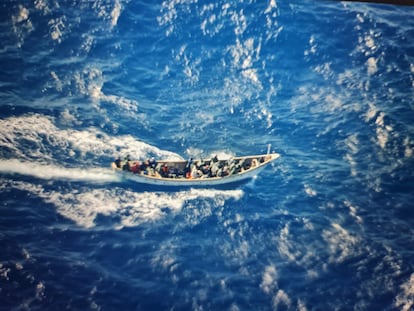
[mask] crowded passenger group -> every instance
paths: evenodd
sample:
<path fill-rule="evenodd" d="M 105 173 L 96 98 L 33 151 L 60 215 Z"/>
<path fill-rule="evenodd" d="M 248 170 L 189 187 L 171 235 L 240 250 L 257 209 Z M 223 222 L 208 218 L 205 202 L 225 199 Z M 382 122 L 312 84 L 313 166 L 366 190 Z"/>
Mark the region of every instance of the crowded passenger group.
<path fill-rule="evenodd" d="M 177 162 L 170 166 L 168 166 L 166 162 L 157 162 L 153 157 L 144 161 L 131 161 L 129 155 L 122 160 L 118 157 L 114 162 L 117 168 L 122 170 L 131 172 L 135 174 L 140 174 L 154 177 L 173 178 L 186 178 L 190 179 L 201 178 L 224 177 L 229 175 L 236 174 L 258 164 L 253 161 L 255 160 L 250 161 L 234 159 L 224 160 L 218 160 L 217 156 L 215 156 L 209 160 L 199 160 L 195 161 L 191 158 L 184 163 Z"/>

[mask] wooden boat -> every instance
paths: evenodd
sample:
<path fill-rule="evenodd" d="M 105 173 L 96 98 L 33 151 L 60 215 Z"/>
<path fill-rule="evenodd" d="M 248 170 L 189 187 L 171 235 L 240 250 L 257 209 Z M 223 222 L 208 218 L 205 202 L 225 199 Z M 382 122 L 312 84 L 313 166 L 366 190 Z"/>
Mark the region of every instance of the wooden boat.
<path fill-rule="evenodd" d="M 161 160 L 157 161 L 153 160 L 141 161 L 127 159 L 122 161 L 118 159 L 112 163 L 112 169 L 127 179 L 144 184 L 157 186 L 188 187 L 218 186 L 245 181 L 247 179 L 254 177 L 269 164 L 280 157 L 278 153 L 267 154 L 238 157 L 234 157 L 227 160 L 219 160 L 215 157 L 209 160 L 180 160 L 176 161 L 170 160 Z"/>

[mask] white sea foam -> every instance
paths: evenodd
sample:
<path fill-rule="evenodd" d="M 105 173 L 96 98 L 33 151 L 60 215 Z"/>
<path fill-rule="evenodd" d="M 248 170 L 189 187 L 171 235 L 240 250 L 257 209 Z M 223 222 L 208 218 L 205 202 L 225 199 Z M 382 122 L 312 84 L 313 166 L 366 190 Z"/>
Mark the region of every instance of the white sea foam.
<path fill-rule="evenodd" d="M 161 16 L 158 17 L 157 20 L 160 25 L 167 26 L 166 32 L 166 36 L 170 35 L 175 31 L 174 23 L 177 18 L 182 10 L 187 14 L 192 10 L 188 7 L 193 3 L 197 3 L 197 0 L 167 0 L 162 3 L 161 10 Z"/>
<path fill-rule="evenodd" d="M 0 161 L 0 172 L 3 173 L 16 174 L 30 176 L 42 179 L 53 179 L 75 181 L 85 181 L 95 183 L 101 183 L 121 181 L 121 178 L 109 169 L 97 168 L 79 169 L 81 168 L 68 168 L 52 165 L 46 165 L 34 162 L 23 162 L 16 159 L 4 160 Z"/>
<path fill-rule="evenodd" d="M 408 157 L 412 157 L 414 153 L 414 144 L 409 137 L 406 137 L 404 140 L 404 156 L 408 158 Z"/>
<path fill-rule="evenodd" d="M 357 154 L 359 151 L 359 146 L 360 142 L 359 141 L 358 134 L 353 134 L 349 136 L 348 136 L 346 140 L 345 139 L 345 144 L 348 148 L 349 149 L 349 153 L 353 155 Z"/>
<path fill-rule="evenodd" d="M 276 310 L 280 307 L 278 306 L 283 306 L 283 304 L 285 308 L 290 309 L 292 304 L 291 300 L 285 291 L 281 289 L 279 289 L 276 294 L 273 298 L 272 305 L 273 303 L 273 309 Z"/>
<path fill-rule="evenodd" d="M 413 310 L 414 308 L 414 272 L 407 281 L 400 286 L 401 290 L 402 290 L 397 296 L 395 300 L 395 306 L 400 309 L 398 310 L 405 311 Z"/>
<path fill-rule="evenodd" d="M 35 0 L 34 3 L 36 9 L 40 11 L 45 15 L 51 13 L 51 8 L 50 10 L 49 4 L 47 0 Z"/>
<path fill-rule="evenodd" d="M 258 76 L 257 70 L 254 65 L 254 62 L 258 61 L 260 58 L 261 42 L 255 42 L 254 38 L 249 38 L 242 42 L 237 38 L 235 45 L 230 48 L 230 52 L 233 58 L 233 63 L 236 68 L 240 68 L 243 76 L 251 81 L 255 85 L 260 88 L 262 88 L 262 86 Z"/>
<path fill-rule="evenodd" d="M 390 125 L 386 125 L 384 120 L 385 114 L 384 112 L 380 112 L 376 119 L 375 123 L 377 126 L 376 130 L 377 140 L 378 145 L 383 149 L 385 149 L 386 145 L 389 140 L 390 133 L 393 129 Z"/>
<path fill-rule="evenodd" d="M 119 0 L 115 0 L 114 6 L 112 10 L 110 16 L 111 14 L 111 25 L 112 27 L 116 26 L 117 23 L 121 13 L 122 7 Z"/>
<path fill-rule="evenodd" d="M 377 59 L 374 57 L 369 57 L 366 63 L 367 65 L 367 71 L 369 75 L 371 75 L 375 74 L 378 70 L 377 63 Z"/>
<path fill-rule="evenodd" d="M 17 15 L 13 16 L 15 22 L 20 23 L 25 21 L 29 19 L 29 10 L 23 6 L 21 5 L 19 5 L 19 11 Z"/>
<path fill-rule="evenodd" d="M 3 180 L 0 184 L 0 189 L 7 189 L 14 188 L 28 192 L 41 198 L 47 203 L 53 204 L 61 215 L 73 221 L 78 225 L 86 228 L 90 228 L 94 227 L 99 216 L 111 218 L 113 227 L 119 229 L 125 227 L 137 226 L 145 222 L 152 221 L 157 221 L 169 213 L 175 213 L 180 212 L 184 205 L 189 204 L 195 200 L 205 200 L 211 203 L 211 207 L 218 206 L 222 206 L 227 199 L 239 199 L 244 193 L 240 190 L 231 190 L 227 191 L 215 190 L 192 189 L 185 191 L 171 193 L 145 192 L 137 192 L 116 187 L 114 188 L 93 189 L 85 187 L 74 189 L 70 188 L 57 191 L 45 189 L 43 186 L 26 182 L 14 181 L 7 181 Z"/>
<path fill-rule="evenodd" d="M 294 262 L 298 260 L 301 256 L 300 252 L 295 248 L 295 244 L 290 242 L 289 237 L 289 226 L 291 225 L 287 222 L 280 232 L 278 240 L 278 250 L 281 255 L 285 257 L 289 260 Z"/>
<path fill-rule="evenodd" d="M 304 53 L 305 56 L 308 56 L 316 54 L 317 50 L 317 46 L 318 46 L 315 42 L 315 38 L 312 34 L 309 40 L 309 49 L 305 50 Z"/>
<path fill-rule="evenodd" d="M 371 120 L 376 116 L 378 112 L 378 108 L 373 103 L 369 102 L 368 105 L 368 110 L 365 115 L 365 119 L 367 122 Z"/>
<path fill-rule="evenodd" d="M 33 161 L 50 164 L 61 158 L 73 158 L 75 154 L 81 162 L 85 156 L 94 157 L 108 156 L 114 157 L 120 154 L 125 154 L 129 153 L 132 157 L 144 158 L 151 154 L 155 156 L 171 159 L 181 159 L 178 155 L 170 152 L 164 151 L 144 143 L 129 135 L 114 137 L 110 136 L 96 128 L 89 128 L 84 130 L 60 129 L 54 124 L 54 119 L 46 116 L 34 114 L 17 117 L 12 117 L 1 120 L 0 129 L 0 145 L 4 150 L 8 150 L 14 158 L 27 161 Z M 62 116 L 65 122 L 75 122 L 72 115 L 66 112 Z"/>
<path fill-rule="evenodd" d="M 307 195 L 311 197 L 313 197 L 317 195 L 317 192 L 308 185 L 306 183 L 304 186 L 304 190 Z"/>
<path fill-rule="evenodd" d="M 102 91 L 105 79 L 101 68 L 97 66 L 86 66 L 86 67 L 76 71 L 58 75 L 54 70 L 50 72 L 51 79 L 45 87 L 45 89 L 54 89 L 58 92 L 68 93 L 72 93 L 74 87 L 78 94 L 88 97 L 93 101 L 96 108 L 100 110 L 102 109 L 100 105 L 101 102 L 113 104 L 133 115 L 138 111 L 139 103 L 135 100 L 112 94 L 106 94 Z M 61 29 L 63 26 L 63 22 L 53 21 L 53 25 L 54 29 L 51 35 L 55 40 L 60 41 L 62 36 Z M 83 43 L 80 48 L 83 52 L 89 52 L 94 42 L 94 37 L 86 35 Z"/>
<path fill-rule="evenodd" d="M 322 234 L 324 240 L 328 243 L 329 257 L 329 263 L 342 263 L 345 259 L 355 255 L 355 251 L 359 243 L 359 239 L 348 232 L 347 230 L 337 223 L 332 223 L 330 228 L 324 230 Z"/>
<path fill-rule="evenodd" d="M 25 7 L 21 5 L 18 6 L 18 11 L 11 17 L 12 23 L 12 28 L 13 32 L 17 38 L 17 47 L 21 47 L 24 42 L 26 38 L 34 29 L 34 27 L 31 21 L 30 16 L 30 10 Z"/>
<path fill-rule="evenodd" d="M 376 49 L 376 45 L 375 43 L 373 34 L 369 34 L 364 37 L 365 46 L 369 49 L 371 50 L 375 50 Z"/>
<path fill-rule="evenodd" d="M 214 7 L 213 3 L 208 5 L 204 5 L 201 11 L 200 16 L 205 18 L 201 23 L 200 27 L 203 33 L 203 35 L 211 35 L 211 36 L 216 34 L 219 33 L 223 26 L 223 23 L 219 23 L 217 22 L 218 20 L 217 15 L 213 13 Z"/>
<path fill-rule="evenodd" d="M 269 3 L 269 4 L 265 11 L 263 12 L 266 14 L 267 14 L 273 11 L 273 10 L 277 9 L 277 5 L 276 0 L 270 0 Z"/>
<path fill-rule="evenodd" d="M 138 102 L 134 100 L 130 100 L 121 96 L 111 95 L 104 94 L 102 90 L 104 83 L 104 79 L 102 70 L 96 67 L 89 67 L 82 70 L 83 71 L 79 71 L 74 74 L 73 79 L 80 94 L 88 96 L 92 99 L 96 101 L 98 105 L 98 101 L 102 101 L 112 103 L 122 108 L 127 111 L 132 112 L 136 112 L 138 109 Z"/>
<path fill-rule="evenodd" d="M 351 216 L 355 219 L 357 223 L 362 224 L 363 220 L 362 219 L 357 213 L 358 210 L 357 207 L 352 204 L 349 200 L 345 200 L 344 202 L 345 206 L 347 206 L 349 208 L 349 212 L 350 216 Z"/>
<path fill-rule="evenodd" d="M 260 288 L 267 294 L 273 292 L 278 285 L 277 283 L 277 279 L 278 275 L 277 274 L 276 268 L 274 265 L 270 265 L 266 267 L 262 277 L 262 281 L 260 285 Z"/>
<path fill-rule="evenodd" d="M 50 27 L 50 35 L 53 40 L 59 42 L 57 43 L 61 43 L 63 35 L 64 35 L 64 31 L 66 27 L 65 22 L 65 17 L 60 17 L 53 19 L 49 20 L 48 24 Z"/>

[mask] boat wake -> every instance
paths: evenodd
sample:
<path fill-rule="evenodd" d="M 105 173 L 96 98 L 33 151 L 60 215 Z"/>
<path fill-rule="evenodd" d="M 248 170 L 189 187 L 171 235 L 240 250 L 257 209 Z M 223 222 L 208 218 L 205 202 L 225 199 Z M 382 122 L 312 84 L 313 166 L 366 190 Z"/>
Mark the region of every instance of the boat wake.
<path fill-rule="evenodd" d="M 95 183 L 98 184 L 112 182 L 121 182 L 121 178 L 115 174 L 110 169 L 96 168 L 90 168 L 86 169 L 78 168 L 67 168 L 59 166 L 42 164 L 31 162 L 24 162 L 14 159 L 10 160 L 2 160 L 0 163 L 0 173 L 24 175 L 46 180 L 55 179 L 67 181 L 75 181 Z"/>
<path fill-rule="evenodd" d="M 181 159 L 177 154 L 159 149 L 143 142 L 130 135 L 116 136 L 109 135 L 103 131 L 94 127 L 85 128 L 81 130 L 67 129 L 68 128 L 61 129 L 55 123 L 69 122 L 71 117 L 65 114 L 56 120 L 50 117 L 38 114 L 29 114 L 24 116 L 1 119 L 0 148 L 0 157 L 6 159 L 19 159 L 26 162 L 47 163 L 79 163 L 75 166 L 89 165 L 90 167 L 94 163 L 110 163 L 116 156 L 129 154 L 132 156 L 139 155 L 143 157 L 160 157 L 170 159 Z"/>
<path fill-rule="evenodd" d="M 192 211 L 197 206 L 195 219 L 190 219 L 193 224 L 201 219 L 212 214 L 212 210 L 224 206 L 228 200 L 238 200 L 242 198 L 244 192 L 240 189 L 234 190 L 190 189 L 185 191 L 169 192 L 137 192 L 133 190 L 119 187 L 106 187 L 92 188 L 88 186 L 78 187 L 62 187 L 58 190 L 50 189 L 49 185 L 36 184 L 24 181 L 8 180 L 2 179 L 0 183 L 0 190 L 4 193 L 15 191 L 21 191 L 39 198 L 46 203 L 54 206 L 59 214 L 72 221 L 78 226 L 86 228 L 102 227 L 120 230 L 125 227 L 135 227 L 147 222 L 156 222 L 171 214 L 176 215 L 185 207 Z"/>

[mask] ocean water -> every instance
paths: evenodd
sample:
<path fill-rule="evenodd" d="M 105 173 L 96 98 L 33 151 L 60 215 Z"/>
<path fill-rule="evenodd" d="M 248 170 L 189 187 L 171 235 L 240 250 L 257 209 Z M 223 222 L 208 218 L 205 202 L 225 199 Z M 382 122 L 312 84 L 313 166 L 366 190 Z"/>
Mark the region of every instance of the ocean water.
<path fill-rule="evenodd" d="M 181 0 L 150 1 L 98 0 L 7 0 L 0 3 L 0 310 L 414 310 L 414 7 L 331 1 L 215 1 Z M 113 174 L 109 163 L 117 156 L 176 158 L 242 155 L 265 153 L 268 145 L 282 157 L 249 183 L 230 189 L 180 189 L 176 191 L 144 189 Z"/>

